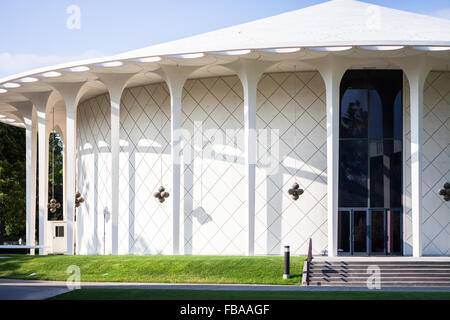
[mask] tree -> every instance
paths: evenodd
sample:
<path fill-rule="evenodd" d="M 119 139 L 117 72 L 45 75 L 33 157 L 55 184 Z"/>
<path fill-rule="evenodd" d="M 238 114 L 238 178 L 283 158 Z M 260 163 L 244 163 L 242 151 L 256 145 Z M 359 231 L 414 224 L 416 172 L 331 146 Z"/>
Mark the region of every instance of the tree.
<path fill-rule="evenodd" d="M 51 133 L 49 139 L 49 200 L 52 196 L 52 187 L 54 182 L 54 198 L 61 204 L 61 208 L 57 209 L 55 213 L 48 212 L 49 216 L 48 217 L 49 220 L 63 220 L 63 210 L 62 206 L 63 200 L 63 143 L 60 136 L 56 133 Z M 54 151 L 54 170 L 53 167 L 53 149 Z M 53 177 L 53 170 L 55 171 Z"/>
<path fill-rule="evenodd" d="M 4 244 L 4 241 L 8 238 L 16 238 L 23 237 L 25 233 L 26 205 L 26 186 L 25 153 L 25 130 L 20 128 L 0 123 L 0 244 Z"/>

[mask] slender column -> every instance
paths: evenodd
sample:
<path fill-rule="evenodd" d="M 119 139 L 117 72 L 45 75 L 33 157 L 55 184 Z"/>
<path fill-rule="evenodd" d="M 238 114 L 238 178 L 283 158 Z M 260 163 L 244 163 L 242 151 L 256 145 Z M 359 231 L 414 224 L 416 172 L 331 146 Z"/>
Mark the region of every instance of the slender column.
<path fill-rule="evenodd" d="M 181 122 L 182 99 L 183 87 L 190 74 L 195 71 L 198 67 L 186 67 L 162 65 L 160 70 L 158 72 L 167 83 L 171 96 L 171 145 L 172 167 L 172 190 L 171 195 L 173 216 L 172 219 L 173 254 L 179 254 L 179 250 L 180 240 L 179 236 L 180 228 L 180 210 L 181 194 L 180 190 L 181 182 L 180 172 L 181 162 L 180 152 L 181 134 L 180 130 Z"/>
<path fill-rule="evenodd" d="M 30 243 L 31 247 L 36 245 L 35 237 L 36 229 L 36 189 L 37 177 L 36 173 L 37 167 L 37 114 L 35 109 L 33 107 L 32 116 L 32 137 L 31 160 L 31 184 L 30 202 L 31 207 L 30 210 L 30 220 L 29 225 L 30 235 L 27 234 L 27 243 Z M 35 249 L 31 249 L 29 254 L 34 255 L 35 253 Z"/>
<path fill-rule="evenodd" d="M 111 177 L 111 225 L 112 230 L 111 242 L 112 240 L 111 248 L 112 254 L 118 254 L 119 250 L 119 179 L 120 164 L 119 162 L 120 154 L 120 105 L 122 93 L 127 83 L 135 74 L 122 73 L 120 74 L 97 74 L 97 75 L 107 88 L 109 92 L 111 104 L 111 160 L 112 158 L 111 169 L 112 174 Z"/>
<path fill-rule="evenodd" d="M 66 135 L 65 139 L 66 145 L 66 163 L 65 167 L 67 171 L 66 180 L 66 201 L 65 205 L 67 221 L 67 233 L 66 237 L 67 243 L 67 254 L 73 256 L 75 243 L 74 238 L 74 226 L 75 198 L 76 188 L 75 181 L 76 169 L 75 165 L 76 157 L 76 109 L 84 82 L 77 82 L 75 83 L 53 83 L 51 84 L 61 95 L 65 103 L 66 109 Z"/>
<path fill-rule="evenodd" d="M 422 216 L 421 212 L 423 207 L 422 190 L 423 155 L 422 156 L 423 142 L 423 95 L 425 78 L 418 75 L 410 78 L 410 108 L 411 148 L 411 184 L 412 206 L 412 222 L 413 244 L 413 256 L 418 257 L 422 256 L 422 251 L 423 247 L 422 242 Z"/>
<path fill-rule="evenodd" d="M 38 239 L 40 245 L 46 247 L 39 250 L 39 254 L 43 255 L 48 253 L 48 248 L 51 244 L 46 242 L 46 238 L 48 215 L 47 205 L 48 201 L 48 174 L 47 159 L 48 155 L 47 152 L 48 140 L 46 134 L 46 112 L 48 101 L 51 93 L 49 90 L 48 92 L 32 93 L 23 94 L 34 104 L 37 114 L 38 147 L 38 158 L 39 164 L 38 168 L 39 172 L 39 233 Z"/>
<path fill-rule="evenodd" d="M 26 136 L 26 242 L 30 246 L 35 246 L 35 229 L 36 185 L 36 140 L 36 126 L 33 122 L 33 104 L 29 101 L 24 102 L 19 102 L 11 103 L 18 111 L 20 115 L 24 120 Z M 30 249 L 30 253 L 34 256 L 34 249 Z M 35 116 L 34 119 L 36 121 Z"/>
<path fill-rule="evenodd" d="M 411 198 L 412 220 L 413 257 L 421 257 L 423 253 L 422 215 L 423 207 L 422 177 L 423 173 L 423 98 L 425 81 L 432 68 L 433 62 L 424 55 L 392 60 L 402 67 L 408 79 L 410 88 L 410 119 L 411 141 L 410 149 L 411 155 Z"/>
<path fill-rule="evenodd" d="M 274 62 L 265 62 L 254 60 L 244 59 L 240 59 L 225 66 L 234 71 L 239 77 L 243 87 L 244 97 L 244 133 L 245 155 L 245 174 L 246 200 L 245 204 L 247 217 L 247 222 L 246 226 L 247 236 L 246 251 L 247 255 L 254 255 L 255 233 L 255 206 L 256 174 L 256 155 L 257 145 L 256 122 L 256 105 L 257 89 L 258 83 L 262 75 Z"/>
<path fill-rule="evenodd" d="M 327 200 L 328 222 L 328 256 L 333 257 L 337 256 L 337 244 L 338 204 L 338 192 L 339 162 L 339 120 L 340 98 L 340 83 L 343 75 L 349 66 L 348 62 L 333 56 L 329 56 L 316 65 L 325 83 L 326 91 L 326 113 L 327 135 Z"/>

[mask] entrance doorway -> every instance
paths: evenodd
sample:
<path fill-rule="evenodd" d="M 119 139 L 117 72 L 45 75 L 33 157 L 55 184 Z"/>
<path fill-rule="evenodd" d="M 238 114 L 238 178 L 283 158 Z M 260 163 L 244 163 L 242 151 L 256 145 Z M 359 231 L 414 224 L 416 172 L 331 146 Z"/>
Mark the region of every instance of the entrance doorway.
<path fill-rule="evenodd" d="M 348 70 L 341 81 L 340 96 L 339 168 L 339 189 L 338 236 L 338 254 L 345 255 L 402 255 L 402 173 L 403 167 L 402 148 L 402 113 L 403 105 L 402 98 L 403 76 L 402 71 L 392 70 Z"/>
<path fill-rule="evenodd" d="M 340 255 L 402 255 L 402 240 L 401 236 L 402 224 L 402 216 L 401 209 L 361 209 L 349 208 L 339 210 L 339 225 L 338 246 Z"/>

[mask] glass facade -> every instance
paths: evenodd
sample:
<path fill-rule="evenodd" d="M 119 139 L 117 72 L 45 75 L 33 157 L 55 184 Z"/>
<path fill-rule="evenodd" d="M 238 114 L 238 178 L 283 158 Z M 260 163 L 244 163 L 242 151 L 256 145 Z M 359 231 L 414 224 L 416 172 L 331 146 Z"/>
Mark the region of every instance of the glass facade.
<path fill-rule="evenodd" d="M 392 70 L 348 70 L 342 80 L 340 90 L 339 171 L 339 214 L 338 247 L 341 252 L 384 254 L 400 252 L 401 244 L 402 171 L 402 140 L 403 76 L 402 71 Z"/>

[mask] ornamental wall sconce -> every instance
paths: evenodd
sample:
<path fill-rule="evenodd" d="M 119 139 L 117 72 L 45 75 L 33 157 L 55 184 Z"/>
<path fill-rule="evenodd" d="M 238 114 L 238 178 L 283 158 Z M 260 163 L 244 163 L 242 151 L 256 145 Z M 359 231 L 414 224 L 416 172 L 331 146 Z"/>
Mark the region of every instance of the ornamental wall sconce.
<path fill-rule="evenodd" d="M 57 202 L 57 200 L 53 198 L 52 198 L 48 204 L 47 206 L 49 210 L 51 213 L 55 213 L 57 209 L 61 208 L 61 204 Z"/>
<path fill-rule="evenodd" d="M 78 191 L 75 196 L 75 206 L 76 208 L 80 207 L 81 203 L 84 203 L 85 200 L 84 199 Z"/>
<path fill-rule="evenodd" d="M 443 196 L 444 200 L 446 201 L 450 201 L 450 184 L 448 181 L 446 184 L 445 182 L 443 189 L 440 189 L 438 192 L 439 195 Z"/>
<path fill-rule="evenodd" d="M 289 195 L 291 195 L 293 200 L 295 201 L 299 199 L 299 196 L 303 194 L 304 192 L 304 190 L 300 188 L 298 183 L 294 183 L 292 186 L 292 188 L 288 190 Z"/>
<path fill-rule="evenodd" d="M 171 195 L 167 192 L 166 192 L 164 187 L 162 186 L 161 185 L 158 189 L 158 192 L 155 192 L 153 195 L 154 197 L 158 199 L 160 203 L 164 203 L 166 198 L 167 198 Z"/>

